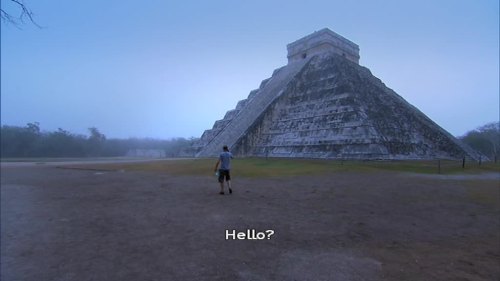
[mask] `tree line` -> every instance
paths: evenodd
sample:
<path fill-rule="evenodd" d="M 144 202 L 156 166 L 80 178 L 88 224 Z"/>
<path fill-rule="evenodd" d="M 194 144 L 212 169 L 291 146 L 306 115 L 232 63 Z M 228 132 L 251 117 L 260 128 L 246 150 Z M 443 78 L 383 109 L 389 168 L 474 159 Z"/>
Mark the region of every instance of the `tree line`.
<path fill-rule="evenodd" d="M 70 133 L 60 128 L 56 131 L 49 132 L 41 131 L 39 123 L 35 122 L 22 127 L 3 125 L 0 132 L 1 143 L 0 157 L 5 158 L 28 157 L 117 157 L 129 155 L 131 151 L 137 150 L 148 151 L 161 151 L 164 157 L 192 156 L 191 148 L 196 139 L 175 138 L 169 140 L 147 139 L 149 138 L 109 139 L 95 127 L 89 128 L 89 136 Z M 474 149 L 496 162 L 500 157 L 500 122 L 493 122 L 477 128 L 465 134 L 460 139 Z"/>
<path fill-rule="evenodd" d="M 56 131 L 47 132 L 41 131 L 39 123 L 36 122 L 32 123 L 28 123 L 25 127 L 4 125 L 1 127 L 0 136 L 1 141 L 0 148 L 0 154 L 2 158 L 33 157 L 117 157 L 130 155 L 130 152 L 139 150 L 146 151 L 155 151 L 160 152 L 163 157 L 177 157 L 182 156 L 184 152 L 191 147 L 195 139 L 176 138 L 167 140 L 150 139 L 150 138 L 109 139 L 95 127 L 89 128 L 89 135 L 74 134 L 65 130 L 60 128 Z"/>
<path fill-rule="evenodd" d="M 500 157 L 500 122 L 493 122 L 482 126 L 470 131 L 460 138 L 463 142 L 467 144 L 474 149 L 486 156 L 492 161 L 497 162 Z"/>

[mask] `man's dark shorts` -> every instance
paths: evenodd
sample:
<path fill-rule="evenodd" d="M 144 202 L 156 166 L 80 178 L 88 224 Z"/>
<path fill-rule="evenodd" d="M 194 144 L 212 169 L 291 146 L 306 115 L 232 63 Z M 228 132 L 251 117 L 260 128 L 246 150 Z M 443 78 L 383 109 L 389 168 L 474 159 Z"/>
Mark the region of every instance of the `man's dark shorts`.
<path fill-rule="evenodd" d="M 219 175 L 218 179 L 219 183 L 222 183 L 224 180 L 224 176 L 227 182 L 228 181 L 231 179 L 230 176 L 230 170 L 227 170 L 219 169 Z"/>

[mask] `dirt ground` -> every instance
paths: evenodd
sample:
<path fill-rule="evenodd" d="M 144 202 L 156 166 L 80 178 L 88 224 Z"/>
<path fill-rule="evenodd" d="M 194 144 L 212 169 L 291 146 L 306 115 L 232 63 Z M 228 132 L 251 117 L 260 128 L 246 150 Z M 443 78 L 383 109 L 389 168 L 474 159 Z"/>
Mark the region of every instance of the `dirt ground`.
<path fill-rule="evenodd" d="M 1 173 L 1 280 L 61 280 L 336 280 L 500 280 L 500 196 L 499 177 L 446 178 L 405 174 L 398 172 L 343 173 L 277 178 L 233 178 L 233 195 L 219 195 L 215 176 L 183 176 L 152 172 L 104 171 L 59 168 L 48 165 L 25 164 L 21 165 L 2 165 Z M 265 233 L 265 239 L 226 239 L 226 230 L 240 232 L 251 230 Z"/>

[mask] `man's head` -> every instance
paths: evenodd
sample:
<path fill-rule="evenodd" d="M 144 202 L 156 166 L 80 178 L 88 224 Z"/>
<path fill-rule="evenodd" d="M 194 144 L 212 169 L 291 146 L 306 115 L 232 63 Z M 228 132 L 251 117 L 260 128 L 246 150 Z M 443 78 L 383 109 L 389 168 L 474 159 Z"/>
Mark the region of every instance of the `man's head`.
<path fill-rule="evenodd" d="M 226 145 L 224 145 L 223 148 L 224 151 L 229 151 L 228 146 Z"/>

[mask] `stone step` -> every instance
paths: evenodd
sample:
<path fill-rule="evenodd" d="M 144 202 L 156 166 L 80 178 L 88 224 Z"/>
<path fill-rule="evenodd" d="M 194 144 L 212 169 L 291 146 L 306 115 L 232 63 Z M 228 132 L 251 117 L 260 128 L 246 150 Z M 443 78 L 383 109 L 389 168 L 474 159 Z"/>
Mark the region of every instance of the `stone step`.
<path fill-rule="evenodd" d="M 276 70 L 270 79 L 265 80 L 261 83 L 261 87 L 258 93 L 251 99 L 247 103 L 244 110 L 242 110 L 227 124 L 225 128 L 196 155 L 198 157 L 206 157 L 217 156 L 222 150 L 222 146 L 227 145 L 230 147 L 233 146 L 246 131 L 272 102 L 279 96 L 294 77 L 304 66 L 308 60 L 303 60 L 298 62 L 291 64 Z"/>

